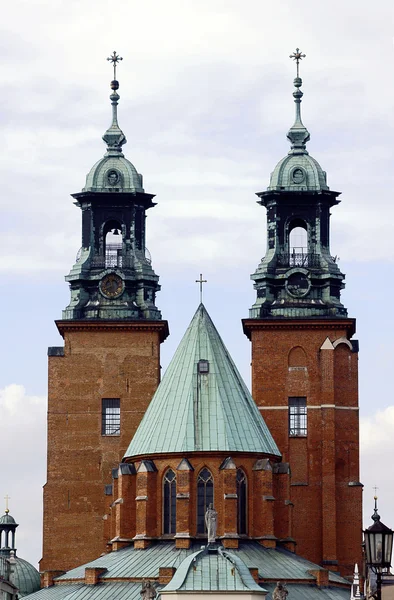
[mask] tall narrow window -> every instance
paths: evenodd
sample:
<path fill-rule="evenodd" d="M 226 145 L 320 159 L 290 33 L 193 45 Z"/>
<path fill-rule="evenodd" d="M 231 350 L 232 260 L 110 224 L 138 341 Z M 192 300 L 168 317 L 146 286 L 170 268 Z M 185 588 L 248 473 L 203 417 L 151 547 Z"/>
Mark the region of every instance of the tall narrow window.
<path fill-rule="evenodd" d="M 306 397 L 289 397 L 288 401 L 289 403 L 289 436 L 307 436 L 307 414 Z"/>
<path fill-rule="evenodd" d="M 173 470 L 169 469 L 164 476 L 163 485 L 163 534 L 172 534 L 176 533 L 176 475 Z"/>
<path fill-rule="evenodd" d="M 214 486 L 212 474 L 207 468 L 203 468 L 198 477 L 197 486 L 197 533 L 203 534 L 206 533 L 205 516 L 206 511 L 210 504 L 213 504 L 214 496 Z"/>
<path fill-rule="evenodd" d="M 237 511 L 237 528 L 238 534 L 247 534 L 247 481 L 245 473 L 242 469 L 238 469 L 236 477 L 237 491 L 238 504 Z"/>
<path fill-rule="evenodd" d="M 104 398 L 102 401 L 102 435 L 116 436 L 120 434 L 120 399 L 116 398 Z"/>

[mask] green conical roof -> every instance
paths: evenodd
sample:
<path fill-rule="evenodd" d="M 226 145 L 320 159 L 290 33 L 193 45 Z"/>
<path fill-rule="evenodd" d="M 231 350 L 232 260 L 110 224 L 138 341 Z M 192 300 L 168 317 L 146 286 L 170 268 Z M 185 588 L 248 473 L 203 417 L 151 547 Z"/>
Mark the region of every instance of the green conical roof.
<path fill-rule="evenodd" d="M 199 451 L 254 452 L 280 456 L 279 451 L 232 359 L 204 306 L 200 304 L 150 404 L 146 413 L 125 454 L 125 458 L 160 453 L 182 453 Z M 203 365 L 199 361 L 208 361 L 208 373 L 201 373 Z"/>

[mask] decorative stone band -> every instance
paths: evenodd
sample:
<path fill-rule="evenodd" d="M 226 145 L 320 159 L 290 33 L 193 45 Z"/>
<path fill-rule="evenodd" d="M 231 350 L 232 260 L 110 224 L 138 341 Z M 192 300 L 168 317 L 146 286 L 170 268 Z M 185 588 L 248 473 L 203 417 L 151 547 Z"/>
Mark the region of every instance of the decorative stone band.
<path fill-rule="evenodd" d="M 337 406 L 333 404 L 324 404 L 320 405 L 307 405 L 307 410 L 313 409 L 317 409 L 332 408 L 340 410 L 353 410 L 358 411 L 360 407 Z M 260 410 L 288 410 L 288 406 L 258 406 L 259 411 Z"/>
<path fill-rule="evenodd" d="M 59 320 L 55 321 L 56 325 L 61 336 L 64 338 L 65 333 L 70 331 L 105 330 L 115 330 L 124 331 L 128 330 L 147 331 L 159 331 L 161 341 L 165 340 L 169 334 L 168 322 L 160 320 L 156 321 L 141 320 L 129 321 L 96 320 L 92 319 L 90 320 Z"/>
<path fill-rule="evenodd" d="M 350 338 L 355 333 L 356 327 L 355 319 L 342 318 L 334 319 L 305 319 L 301 318 L 297 319 L 289 318 L 284 319 L 242 319 L 243 330 L 248 339 L 251 339 L 251 332 L 254 330 L 325 330 L 346 329 Z"/>

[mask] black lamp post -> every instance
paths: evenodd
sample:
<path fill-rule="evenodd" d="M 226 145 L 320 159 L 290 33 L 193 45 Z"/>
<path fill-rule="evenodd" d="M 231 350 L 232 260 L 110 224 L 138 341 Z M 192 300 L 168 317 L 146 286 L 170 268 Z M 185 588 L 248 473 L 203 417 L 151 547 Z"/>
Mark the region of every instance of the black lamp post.
<path fill-rule="evenodd" d="M 379 515 L 377 511 L 377 498 L 375 495 L 375 504 L 374 513 L 372 517 L 374 524 L 364 531 L 366 562 L 367 566 L 377 575 L 377 600 L 381 600 L 381 589 L 382 573 L 390 568 L 393 542 L 393 531 L 382 523 Z"/>

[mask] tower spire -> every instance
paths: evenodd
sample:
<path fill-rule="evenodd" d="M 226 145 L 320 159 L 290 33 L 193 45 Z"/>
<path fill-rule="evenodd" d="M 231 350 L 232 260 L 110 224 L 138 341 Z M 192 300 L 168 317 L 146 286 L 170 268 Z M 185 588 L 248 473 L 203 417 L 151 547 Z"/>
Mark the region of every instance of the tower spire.
<path fill-rule="evenodd" d="M 111 82 L 110 86 L 113 91 L 110 97 L 112 108 L 112 123 L 103 136 L 104 143 L 105 141 L 107 145 L 107 156 L 122 154 L 122 147 L 127 141 L 125 136 L 118 123 L 117 108 L 120 97 L 117 91 L 119 88 L 119 83 L 116 78 L 116 70 L 117 64 L 124 58 L 120 57 L 115 50 L 112 55 L 106 59 L 112 63 L 114 74 L 114 78 Z"/>
<path fill-rule="evenodd" d="M 288 154 L 308 154 L 306 147 L 306 142 L 308 142 L 310 138 L 310 134 L 302 122 L 301 115 L 301 104 L 303 93 L 300 89 L 302 85 L 302 80 L 299 75 L 299 62 L 307 56 L 301 52 L 299 48 L 297 48 L 290 56 L 296 63 L 297 73 L 294 82 L 295 90 L 293 94 L 295 105 L 295 121 L 293 125 L 289 130 L 287 134 L 287 137 L 291 143 L 291 149 Z"/>

